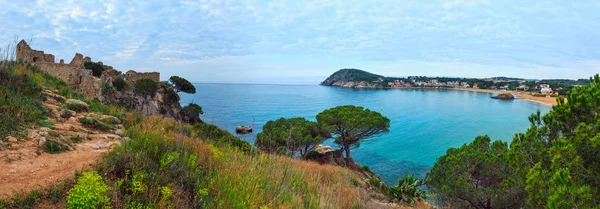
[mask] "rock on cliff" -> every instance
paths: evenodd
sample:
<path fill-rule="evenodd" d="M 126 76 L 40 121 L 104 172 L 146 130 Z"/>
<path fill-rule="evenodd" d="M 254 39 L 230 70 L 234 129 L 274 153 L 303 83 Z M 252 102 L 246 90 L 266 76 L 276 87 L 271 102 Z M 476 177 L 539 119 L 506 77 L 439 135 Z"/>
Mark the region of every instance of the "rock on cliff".
<path fill-rule="evenodd" d="M 150 96 L 138 94 L 130 89 L 124 89 L 120 91 L 113 89 L 104 92 L 104 101 L 109 102 L 113 102 L 131 109 L 137 110 L 141 112 L 145 115 L 161 115 L 173 118 L 178 120 L 182 120 L 182 108 L 178 100 L 168 98 L 169 93 L 173 91 L 171 87 L 160 84 L 156 94 Z"/>
<path fill-rule="evenodd" d="M 350 88 L 383 88 L 382 82 L 385 77 L 380 75 L 370 73 L 362 70 L 356 69 L 341 69 L 333 74 L 321 83 L 320 85 L 327 86 L 336 86 Z"/>

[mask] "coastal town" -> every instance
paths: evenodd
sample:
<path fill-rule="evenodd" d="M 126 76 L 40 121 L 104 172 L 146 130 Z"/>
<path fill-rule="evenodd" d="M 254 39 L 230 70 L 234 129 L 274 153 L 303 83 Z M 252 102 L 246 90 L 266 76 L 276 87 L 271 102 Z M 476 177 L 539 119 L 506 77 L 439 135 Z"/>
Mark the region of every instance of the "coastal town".
<path fill-rule="evenodd" d="M 322 82 L 321 85 L 360 89 L 446 89 L 503 94 L 512 94 L 516 98 L 529 100 L 550 105 L 557 105 L 556 97 L 565 95 L 575 87 L 589 84 L 591 80 L 587 79 L 570 80 L 568 79 L 530 79 L 503 77 L 479 78 L 437 77 L 416 76 L 400 77 L 387 77 L 356 69 L 341 69 Z"/>
<path fill-rule="evenodd" d="M 421 88 L 419 87 L 442 88 L 469 89 L 508 90 L 522 92 L 530 92 L 539 94 L 541 96 L 556 96 L 564 90 L 572 88 L 573 86 L 582 85 L 586 81 L 579 81 L 581 84 L 574 83 L 570 85 L 557 83 L 556 80 L 534 80 L 530 81 L 523 79 L 488 78 L 482 79 L 438 78 L 416 77 L 409 77 L 406 79 L 397 79 L 392 81 L 388 81 L 382 86 L 389 88 Z M 384 79 L 380 79 L 374 82 L 384 82 Z M 448 81 L 441 81 L 442 79 Z"/>

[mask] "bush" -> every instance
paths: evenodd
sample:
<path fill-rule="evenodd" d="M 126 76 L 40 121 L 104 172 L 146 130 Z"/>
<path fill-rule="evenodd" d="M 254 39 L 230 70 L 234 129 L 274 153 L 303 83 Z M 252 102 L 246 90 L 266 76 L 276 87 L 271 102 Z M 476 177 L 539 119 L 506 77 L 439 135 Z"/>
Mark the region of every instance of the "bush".
<path fill-rule="evenodd" d="M 165 97 L 164 102 L 168 104 L 177 103 L 179 102 L 180 98 L 178 94 L 171 88 L 167 87 L 165 87 Z"/>
<path fill-rule="evenodd" d="M 68 192 L 67 201 L 67 208 L 87 208 L 92 209 L 101 208 L 104 206 L 108 206 L 110 199 L 107 195 L 108 190 L 108 186 L 104 182 L 99 174 L 95 171 L 91 171 L 89 172 L 84 172 L 81 177 L 78 178 L 77 182 L 73 188 Z"/>
<path fill-rule="evenodd" d="M 47 153 L 54 154 L 60 153 L 69 150 L 69 146 L 66 145 L 60 142 L 53 140 L 47 140 L 44 144 L 44 149 Z"/>
<path fill-rule="evenodd" d="M 89 69 L 92 70 L 93 76 L 97 77 L 101 77 L 102 72 L 104 71 L 104 67 L 100 64 L 96 62 L 85 62 L 84 65 L 85 69 Z"/>
<path fill-rule="evenodd" d="M 258 152 L 250 143 L 232 135 L 232 134 L 220 128 L 215 125 L 209 124 L 205 124 L 197 123 L 192 128 L 195 137 L 202 139 L 209 139 L 213 140 L 216 144 L 224 144 L 229 145 L 238 149 L 246 153 L 253 154 Z"/>
<path fill-rule="evenodd" d="M 426 193 L 422 190 L 418 188 L 424 184 L 424 180 L 416 178 L 412 175 L 408 174 L 400 179 L 397 186 L 389 189 L 389 193 L 390 193 L 393 199 L 407 203 L 413 203 L 427 198 Z"/>
<path fill-rule="evenodd" d="M 151 96 L 153 97 L 158 89 L 158 83 L 153 80 L 148 78 L 144 78 L 137 81 L 136 81 L 134 85 L 135 89 L 134 91 L 139 94 L 146 96 Z"/>
<path fill-rule="evenodd" d="M 112 82 L 113 86 L 119 91 L 120 91 L 126 88 L 128 84 L 127 83 L 123 78 L 119 77 L 115 79 Z"/>
<path fill-rule="evenodd" d="M 191 103 L 184 107 L 183 106 L 182 113 L 183 111 L 184 120 L 189 123 L 196 123 L 201 122 L 200 117 L 200 115 L 204 113 L 201 106 L 198 105 L 193 103 Z"/>

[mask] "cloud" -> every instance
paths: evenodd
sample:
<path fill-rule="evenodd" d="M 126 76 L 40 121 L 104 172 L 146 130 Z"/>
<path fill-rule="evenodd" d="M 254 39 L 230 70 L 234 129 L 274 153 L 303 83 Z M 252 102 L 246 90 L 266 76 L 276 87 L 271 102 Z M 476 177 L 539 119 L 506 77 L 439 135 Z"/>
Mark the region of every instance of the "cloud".
<path fill-rule="evenodd" d="M 119 0 L 66 1 L 52 0 L 18 1 L 0 0 L 0 14 L 5 22 L 0 27 L 0 41 L 9 42 L 15 34 L 24 38 L 34 37 L 33 46 L 67 60 L 79 52 L 120 69 L 130 69 L 158 71 L 164 74 L 180 74 L 194 81 L 244 82 L 248 83 L 299 80 L 305 82 L 317 76 L 325 76 L 342 67 L 357 67 L 398 75 L 407 72 L 414 74 L 460 74 L 464 76 L 476 76 L 505 72 L 518 77 L 539 74 L 539 70 L 550 72 L 540 76 L 586 77 L 598 71 L 595 64 L 600 57 L 600 24 L 599 3 L 595 1 L 550 2 L 538 0 L 528 1 L 449 0 L 445 1 L 377 1 L 367 2 L 356 0 L 305 1 L 284 0 L 280 1 L 194 0 L 167 1 Z"/>

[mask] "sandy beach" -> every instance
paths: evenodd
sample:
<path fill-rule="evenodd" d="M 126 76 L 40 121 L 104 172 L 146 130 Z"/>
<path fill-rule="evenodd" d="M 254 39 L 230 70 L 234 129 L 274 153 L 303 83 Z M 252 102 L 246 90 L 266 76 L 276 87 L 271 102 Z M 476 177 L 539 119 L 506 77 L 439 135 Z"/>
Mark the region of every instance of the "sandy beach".
<path fill-rule="evenodd" d="M 454 90 L 470 91 L 477 92 L 494 93 L 498 94 L 503 93 L 510 93 L 519 97 L 516 99 L 520 99 L 527 100 L 544 104 L 553 106 L 557 104 L 556 97 L 538 97 L 532 96 L 530 92 L 523 92 L 511 91 L 499 90 L 483 89 L 461 88 L 457 88 Z"/>

